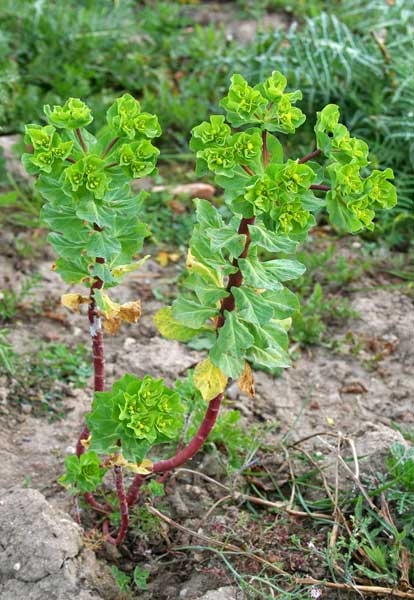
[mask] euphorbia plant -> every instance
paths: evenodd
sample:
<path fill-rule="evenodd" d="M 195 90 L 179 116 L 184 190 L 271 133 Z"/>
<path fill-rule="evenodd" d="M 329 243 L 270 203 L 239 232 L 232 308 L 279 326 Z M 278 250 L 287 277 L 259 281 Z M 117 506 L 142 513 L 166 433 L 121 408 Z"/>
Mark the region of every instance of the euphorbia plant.
<path fill-rule="evenodd" d="M 234 75 L 228 94 L 221 102 L 227 116 L 217 115 L 193 129 L 191 147 L 196 153 L 198 174 L 213 173 L 217 184 L 224 189 L 226 216 L 206 200 L 195 200 L 197 221 L 190 241 L 184 290 L 170 308 L 162 308 L 154 318 L 161 335 L 184 342 L 201 335 L 212 338 L 208 357 L 195 367 L 193 381 L 207 403 L 205 416 L 195 436 L 169 459 L 151 462 L 147 456 L 154 447 L 177 437 L 185 420 L 179 394 L 147 374 L 142 380 L 129 373 L 114 383 L 111 390 L 104 391 L 101 317 L 107 318 L 107 329 L 115 330 L 122 318 L 132 322 L 139 316 L 138 304 L 120 306 L 110 300 L 105 291 L 140 263 L 131 262 L 142 245 L 146 227 L 136 221 L 136 211 L 144 198 L 135 198 L 128 188 L 129 179 L 153 171 L 157 152 L 149 140 L 160 134 L 156 118 L 141 112 L 138 104 L 129 95 L 119 99 L 108 112 L 108 126 L 96 140 L 83 129 L 90 121 L 88 108 L 73 98 L 64 106 L 46 110 L 50 125 L 46 127 L 27 126 L 27 139 L 35 153 L 24 158 L 30 170 L 40 175 L 36 185 L 46 200 L 42 215 L 51 228 L 51 241 L 60 257 L 55 266 L 68 282 L 84 282 L 90 287 L 90 296 L 72 295 L 63 302 L 73 306 L 87 300 L 93 344 L 96 394 L 77 446 L 77 457 L 68 457 L 63 481 L 75 492 L 82 492 L 95 509 L 108 515 L 114 508 L 98 502 L 92 495 L 108 468 L 114 468 L 122 523 L 116 537 L 110 535 L 108 518 L 104 522 L 104 531 L 110 541 L 120 544 L 128 527 L 128 509 L 136 502 L 141 484 L 151 475 L 168 472 L 193 457 L 207 438 L 216 421 L 228 379 L 237 379 L 242 390 L 254 395 L 252 366 L 269 368 L 289 366 L 287 331 L 291 315 L 300 308 L 296 296 L 283 284 L 303 274 L 304 268 L 294 257 L 297 244 L 304 241 L 315 222 L 314 213 L 326 207 L 332 223 L 342 231 L 353 232 L 372 227 L 376 209 L 391 208 L 396 201 L 392 170 L 368 172 L 368 146 L 361 140 L 351 137 L 346 127 L 339 123 L 339 109 L 330 104 L 317 114 L 315 150 L 303 158 L 286 158 L 276 134 L 293 134 L 306 118 L 295 104 L 301 97 L 300 91 L 285 93 L 286 78 L 276 71 L 263 83 L 251 88 L 241 75 Z M 123 470 L 136 472 L 128 492 L 124 490 Z M 64 128 L 59 135 L 55 127 Z"/>

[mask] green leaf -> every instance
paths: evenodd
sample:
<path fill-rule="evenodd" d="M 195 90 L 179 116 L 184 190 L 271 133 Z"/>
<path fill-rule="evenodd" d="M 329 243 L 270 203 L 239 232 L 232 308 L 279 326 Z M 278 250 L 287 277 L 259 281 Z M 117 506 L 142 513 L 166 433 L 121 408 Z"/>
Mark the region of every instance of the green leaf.
<path fill-rule="evenodd" d="M 91 279 L 91 274 L 89 270 L 89 262 L 85 257 L 80 257 L 72 261 L 62 258 L 58 259 L 55 264 L 55 269 L 68 284 L 76 284 L 84 281 L 88 284 Z"/>
<path fill-rule="evenodd" d="M 198 329 L 190 328 L 173 318 L 172 313 L 172 309 L 168 307 L 164 307 L 157 312 L 154 317 L 154 322 L 158 330 L 162 336 L 168 339 L 174 339 L 183 342 L 187 342 L 195 336 L 205 331 L 204 327 Z"/>
<path fill-rule="evenodd" d="M 224 248 L 228 250 L 233 257 L 239 257 L 243 250 L 246 242 L 246 236 L 239 234 L 233 228 L 224 226 L 220 228 L 208 228 L 205 233 L 210 240 L 211 248 L 214 251 L 221 250 Z"/>
<path fill-rule="evenodd" d="M 273 315 L 273 308 L 268 303 L 263 295 L 256 293 L 253 289 L 243 286 L 239 288 L 233 286 L 231 290 L 236 302 L 236 306 L 241 317 L 250 322 L 261 324 L 265 323 L 271 319 Z"/>
<path fill-rule="evenodd" d="M 267 135 L 267 147 L 270 161 L 274 163 L 282 163 L 284 156 L 283 147 L 279 140 L 273 135 L 268 132 Z"/>
<path fill-rule="evenodd" d="M 111 236 L 105 231 L 94 231 L 90 236 L 86 247 L 88 256 L 104 258 L 105 260 L 110 262 L 114 257 L 117 254 L 121 251 L 121 245 L 119 240 Z"/>
<path fill-rule="evenodd" d="M 289 254 L 296 252 L 297 242 L 293 240 L 286 236 L 279 235 L 268 229 L 263 225 L 256 225 L 248 225 L 252 243 L 257 245 L 270 252 L 281 252 Z"/>
<path fill-rule="evenodd" d="M 300 309 L 300 303 L 296 295 L 288 289 L 284 287 L 282 290 L 272 291 L 267 291 L 263 293 L 263 300 L 273 309 L 273 317 L 277 319 L 287 319 Z"/>
<path fill-rule="evenodd" d="M 248 350 L 248 359 L 254 362 L 258 366 L 265 367 L 269 369 L 280 368 L 287 368 L 291 364 L 287 354 L 274 347 L 269 347 L 264 349 L 254 346 Z"/>
<path fill-rule="evenodd" d="M 204 305 L 214 306 L 219 301 L 228 296 L 229 292 L 224 288 L 214 283 L 207 282 L 200 276 L 196 273 L 192 273 L 184 282 L 185 287 L 194 291 L 199 301 Z"/>
<path fill-rule="evenodd" d="M 198 329 L 206 324 L 205 322 L 218 314 L 218 309 L 216 308 L 207 307 L 195 301 L 184 298 L 178 298 L 172 305 L 172 317 L 192 329 Z"/>
<path fill-rule="evenodd" d="M 200 199 L 195 199 L 194 201 L 196 208 L 196 214 L 198 223 L 204 227 L 202 228 L 220 228 L 224 226 L 224 222 L 218 210 L 211 203 L 206 200 Z"/>
<path fill-rule="evenodd" d="M 224 315 L 225 319 L 225 323 L 218 331 L 217 339 L 214 345 L 210 351 L 210 357 L 212 361 L 227 377 L 238 378 L 243 371 L 244 365 L 244 357 L 245 349 L 251 346 L 254 342 L 254 338 L 246 326 L 242 323 L 234 312 L 225 311 Z"/>

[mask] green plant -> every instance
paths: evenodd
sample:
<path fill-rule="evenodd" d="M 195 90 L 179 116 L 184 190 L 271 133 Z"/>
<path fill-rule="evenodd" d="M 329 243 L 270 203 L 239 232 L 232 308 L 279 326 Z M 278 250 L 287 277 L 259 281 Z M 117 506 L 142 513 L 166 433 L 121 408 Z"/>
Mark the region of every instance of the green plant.
<path fill-rule="evenodd" d="M 10 369 L 5 363 L 0 364 L 0 371 L 8 376 L 8 402 L 14 406 L 27 405 L 35 416 L 47 416 L 51 418 L 61 418 L 65 413 L 64 400 L 68 391 L 67 386 L 78 388 L 83 388 L 92 373 L 91 365 L 86 360 L 87 351 L 84 346 L 80 344 L 72 348 L 60 343 L 53 343 L 41 344 L 37 352 L 31 351 L 18 355 L 4 336 L 0 348 L 3 343 Z"/>
<path fill-rule="evenodd" d="M 14 287 L 4 288 L 0 293 L 0 322 L 5 322 L 9 321 L 15 317 L 20 309 L 24 300 L 30 297 L 34 289 L 40 286 L 40 274 L 36 274 L 34 275 L 23 278 L 18 289 L 12 288 Z"/>
<path fill-rule="evenodd" d="M 16 358 L 16 355 L 13 349 L 12 345 L 8 339 L 9 330 L 5 329 L 0 329 L 0 371 L 2 370 L 9 374 L 13 371 Z"/>
<path fill-rule="evenodd" d="M 104 390 L 104 357 L 101 318 L 108 331 L 115 332 L 122 321 L 136 322 L 140 315 L 139 303 L 116 304 L 105 290 L 116 285 L 125 274 L 141 266 L 134 257 L 141 250 L 146 228 L 136 217 L 145 195 L 134 197 L 129 186 L 130 179 L 154 173 L 158 151 L 149 141 L 161 133 L 156 116 L 141 112 L 139 103 L 130 95 L 121 96 L 108 110 L 106 127 L 94 137 L 86 128 L 93 120 L 89 106 L 71 97 L 63 106 L 45 107 L 48 126 L 27 125 L 26 140 L 33 148 L 33 153 L 22 156 L 27 171 L 38 176 L 36 187 L 45 200 L 42 216 L 52 230 L 48 237 L 58 255 L 56 269 L 68 283 L 85 283 L 90 295 L 70 294 L 63 296 L 63 304 L 76 310 L 86 303 L 91 330 L 95 379 L 95 396 L 77 445 L 77 457 L 71 457 L 62 481 L 75 491 L 82 491 L 90 505 L 105 516 L 103 528 L 107 541 L 120 545 L 127 532 L 130 508 L 136 503 L 140 488 L 150 474 L 166 473 L 188 461 L 200 449 L 214 428 L 228 379 L 237 379 L 241 389 L 254 396 L 251 364 L 269 368 L 289 366 L 287 331 L 291 316 L 298 308 L 298 299 L 284 284 L 304 273 L 304 266 L 292 256 L 315 222 L 313 214 L 326 206 L 333 225 L 344 231 L 355 232 L 372 227 L 376 209 L 392 208 L 397 199 L 390 169 L 361 174 L 368 164 L 368 147 L 339 123 L 339 107 L 330 104 L 319 112 L 315 128 L 317 149 L 300 159 L 285 159 L 277 134 L 293 134 L 306 117 L 295 105 L 301 98 L 301 91 L 286 92 L 286 78 L 278 71 L 253 89 L 241 75 L 234 75 L 227 96 L 221 101 L 228 118 L 217 114 L 193 129 L 191 147 L 196 153 L 198 174 L 213 172 L 216 183 L 223 187 L 230 216 L 226 221 L 210 202 L 195 200 L 197 221 L 191 238 L 187 264 L 186 292 L 155 316 L 156 325 L 165 337 L 186 341 L 211 331 L 216 338 L 207 358 L 196 366 L 192 381 L 208 405 L 199 428 L 187 443 L 179 444 L 172 458 L 152 461 L 161 444 L 173 441 L 184 424 L 184 408 L 179 394 L 151 376 L 140 378 L 127 374 L 113 384 L 111 390 Z M 97 501 L 91 489 L 108 467 L 114 470 L 119 509 Z M 110 514 L 120 515 L 120 528 L 114 537 L 110 530 Z M 291 258 L 261 259 L 261 249 Z M 127 492 L 124 483 L 125 470 L 136 474 Z M 325 158 L 323 165 L 313 160 L 320 156 Z M 325 200 L 314 193 L 327 192 Z"/>

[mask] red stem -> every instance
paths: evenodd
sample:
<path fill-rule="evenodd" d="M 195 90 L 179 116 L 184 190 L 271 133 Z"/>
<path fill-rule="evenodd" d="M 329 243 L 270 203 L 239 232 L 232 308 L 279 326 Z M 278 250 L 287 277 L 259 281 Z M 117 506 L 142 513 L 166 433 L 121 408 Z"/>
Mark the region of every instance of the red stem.
<path fill-rule="evenodd" d="M 227 311 L 231 312 L 235 307 L 235 301 L 231 291 L 231 287 L 240 287 L 243 281 L 243 277 L 239 267 L 238 259 L 236 257 L 233 261 L 233 266 L 238 268 L 237 272 L 229 276 L 227 287 L 227 291 L 230 292 L 229 296 L 223 299 L 221 303 L 220 313 L 217 322 L 217 329 L 223 326 L 225 321 L 224 312 Z M 254 224 L 255 220 L 255 216 L 248 218 L 243 218 L 240 223 L 238 233 L 246 236 L 245 246 L 242 253 L 238 258 L 246 258 L 251 241 L 250 234 L 248 227 L 249 224 Z"/>
<path fill-rule="evenodd" d="M 101 158 L 104 158 L 109 152 L 112 148 L 118 141 L 120 139 L 119 137 L 115 137 L 108 145 L 103 152 L 101 156 Z"/>
<path fill-rule="evenodd" d="M 105 534 L 107 541 L 114 545 L 119 545 L 125 537 L 128 528 L 129 520 L 129 509 L 123 481 L 122 469 L 119 465 L 114 468 L 115 472 L 115 480 L 119 503 L 121 518 L 121 525 L 116 538 L 112 537 L 109 533 L 109 522 L 106 520 L 103 525 L 103 530 Z"/>
<path fill-rule="evenodd" d="M 76 162 L 76 160 L 69 156 L 70 157 L 66 157 L 66 161 L 71 162 L 69 163 L 75 164 Z"/>
<path fill-rule="evenodd" d="M 331 189 L 330 186 L 315 184 L 313 185 L 311 185 L 309 189 L 316 190 L 324 191 L 328 191 Z"/>
<path fill-rule="evenodd" d="M 322 153 L 320 149 L 316 149 L 316 150 L 310 153 L 298 161 L 299 164 L 302 164 L 307 162 L 311 160 L 315 157 Z"/>
<path fill-rule="evenodd" d="M 250 175 L 253 176 L 254 174 L 254 172 L 249 167 L 245 165 L 241 165 L 244 170 Z"/>
<path fill-rule="evenodd" d="M 77 128 L 76 131 L 76 133 L 82 148 L 84 153 L 86 154 L 88 151 L 87 147 L 84 140 L 81 132 L 79 128 Z"/>
<path fill-rule="evenodd" d="M 262 149 L 262 153 L 264 165 L 265 167 L 268 165 L 269 161 L 269 157 L 267 145 L 267 132 L 265 129 L 262 133 L 262 140 L 263 144 Z"/>
<path fill-rule="evenodd" d="M 109 164 L 105 165 L 105 167 L 103 168 L 107 169 L 117 166 L 119 166 L 119 163 L 115 161 L 116 162 L 113 162 Z"/>
<path fill-rule="evenodd" d="M 186 446 L 175 454 L 172 458 L 164 460 L 154 464 L 152 468 L 152 473 L 157 473 L 169 471 L 182 465 L 193 457 L 203 445 L 215 424 L 223 397 L 223 392 L 210 401 L 204 418 L 197 433 Z M 130 487 L 127 497 L 127 501 L 129 506 L 133 505 L 137 499 L 139 490 L 145 479 L 144 476 L 137 474 L 134 479 Z"/>
<path fill-rule="evenodd" d="M 203 445 L 215 424 L 224 394 L 221 393 L 211 400 L 209 404 L 203 420 L 197 433 L 187 445 L 183 449 L 178 451 L 172 458 L 155 463 L 152 468 L 152 473 L 157 473 L 169 471 L 180 466 L 193 457 Z M 255 223 L 255 216 L 248 218 L 243 218 L 240 223 L 238 233 L 246 236 L 245 246 L 239 258 L 246 258 L 251 241 L 248 225 Z M 140 488 L 145 480 L 144 476 L 137 474 L 134 479 L 128 491 L 127 500 L 129 506 L 132 506 L 137 500 Z M 224 311 L 232 311 L 235 307 L 234 298 L 230 292 L 229 296 L 222 300 L 219 317 L 217 321 L 216 330 L 224 324 L 225 320 Z M 229 276 L 227 290 L 230 291 L 232 287 L 240 287 L 243 280 L 242 274 L 239 268 L 237 272 Z M 233 259 L 233 266 L 239 267 L 238 259 Z"/>

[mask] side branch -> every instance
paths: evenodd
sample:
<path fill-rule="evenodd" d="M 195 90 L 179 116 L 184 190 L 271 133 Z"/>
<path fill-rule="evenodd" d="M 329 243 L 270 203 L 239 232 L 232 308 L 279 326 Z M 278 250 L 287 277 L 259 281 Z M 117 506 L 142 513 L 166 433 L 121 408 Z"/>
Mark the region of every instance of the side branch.
<path fill-rule="evenodd" d="M 109 533 L 109 524 L 107 520 L 103 523 L 103 530 L 106 536 L 107 541 L 114 545 L 119 545 L 123 540 L 127 532 L 129 521 L 129 511 L 127 499 L 125 492 L 123 480 L 122 470 L 120 466 L 114 467 L 115 473 L 115 479 L 121 517 L 121 525 L 118 534 L 114 539 Z"/>
<path fill-rule="evenodd" d="M 110 151 L 114 145 L 118 142 L 119 138 L 120 137 L 115 137 L 108 145 L 104 150 L 101 156 L 101 158 L 104 158 Z"/>
<path fill-rule="evenodd" d="M 81 132 L 79 128 L 77 128 L 76 131 L 76 133 L 83 151 L 86 154 L 88 151 L 87 147 L 84 140 Z"/>
<path fill-rule="evenodd" d="M 307 162 L 311 160 L 322 153 L 320 149 L 316 149 L 316 150 L 310 153 L 298 161 L 299 164 L 302 164 Z"/>
<path fill-rule="evenodd" d="M 265 167 L 268 165 L 269 161 L 268 149 L 267 144 L 267 132 L 265 129 L 262 133 L 262 140 L 263 144 L 262 149 L 263 162 Z"/>
<path fill-rule="evenodd" d="M 197 433 L 183 449 L 176 453 L 172 458 L 160 461 L 152 466 L 152 473 L 157 473 L 169 471 L 182 465 L 193 457 L 203 445 L 215 424 L 224 394 L 222 393 L 210 401 L 207 411 L 203 420 Z M 129 506 L 133 505 L 136 501 L 140 488 L 145 478 L 138 474 L 134 479 L 130 487 L 127 497 L 127 501 Z"/>
<path fill-rule="evenodd" d="M 309 187 L 309 189 L 313 190 L 328 191 L 332 188 L 330 186 L 315 184 Z"/>

